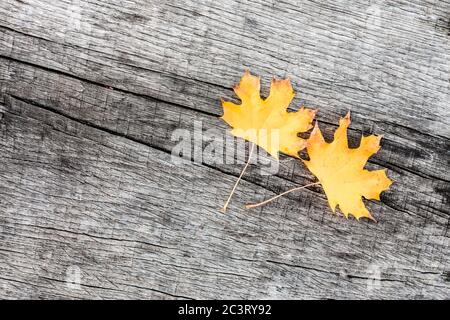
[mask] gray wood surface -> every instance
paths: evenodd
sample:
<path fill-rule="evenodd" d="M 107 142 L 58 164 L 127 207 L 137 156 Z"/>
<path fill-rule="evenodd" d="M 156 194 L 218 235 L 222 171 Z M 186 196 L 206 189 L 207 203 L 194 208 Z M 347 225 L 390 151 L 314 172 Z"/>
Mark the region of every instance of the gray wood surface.
<path fill-rule="evenodd" d="M 450 4 L 449 0 L 373 1 L 281 1 L 235 0 L 225 1 L 1 0 L 0 5 L 0 298 L 168 299 L 253 298 L 291 299 L 296 298 L 450 299 Z M 177 127 L 193 131 L 193 121 L 201 121 L 204 130 L 215 129 L 224 134 L 229 127 L 218 118 L 221 114 L 220 98 L 233 98 L 232 88 L 247 67 L 262 78 L 265 95 L 271 78 L 290 76 L 297 95 L 291 108 L 303 105 L 320 110 L 317 116 L 326 137 L 330 138 L 340 116 L 351 110 L 352 122 L 349 133 L 353 146 L 362 134 L 383 134 L 382 149 L 367 163 L 370 169 L 385 168 L 395 182 L 379 201 L 364 201 L 378 222 L 358 221 L 331 214 L 321 187 L 311 187 L 254 210 L 244 210 L 245 202 L 262 200 L 288 188 L 316 181 L 301 164 L 292 158 L 282 157 L 277 175 L 261 175 L 259 165 L 251 165 L 236 193 L 226 215 L 218 212 L 244 165 L 186 161 L 177 164 L 171 160 L 172 134 Z"/>

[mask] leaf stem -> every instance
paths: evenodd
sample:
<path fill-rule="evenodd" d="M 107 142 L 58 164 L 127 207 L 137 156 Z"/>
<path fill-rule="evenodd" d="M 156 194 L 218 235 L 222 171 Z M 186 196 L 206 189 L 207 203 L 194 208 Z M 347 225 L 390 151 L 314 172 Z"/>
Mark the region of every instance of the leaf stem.
<path fill-rule="evenodd" d="M 262 202 L 254 204 L 247 204 L 246 207 L 247 209 L 257 207 L 268 203 L 284 195 L 297 190 L 304 189 L 304 188 L 320 184 L 320 182 L 314 182 L 316 183 L 311 183 L 303 186 L 297 187 L 295 187 L 284 192 L 280 194 L 266 200 Z"/>
<path fill-rule="evenodd" d="M 249 164 L 254 150 L 255 144 L 250 142 L 251 146 L 251 150 L 250 148 L 248 159 L 247 162 L 245 166 L 241 172 L 240 175 L 233 188 L 229 195 L 229 196 L 223 207 L 222 207 L 220 211 L 224 213 L 226 212 L 228 205 L 241 179 Z"/>

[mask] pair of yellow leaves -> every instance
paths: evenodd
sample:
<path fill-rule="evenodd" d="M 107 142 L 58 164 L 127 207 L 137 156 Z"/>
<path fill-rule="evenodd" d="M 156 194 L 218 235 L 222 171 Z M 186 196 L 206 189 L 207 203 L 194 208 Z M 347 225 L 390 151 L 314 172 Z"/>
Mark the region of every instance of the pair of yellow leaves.
<path fill-rule="evenodd" d="M 317 123 L 307 140 L 300 138 L 297 134 L 311 130 L 316 111 L 302 108 L 295 112 L 286 112 L 295 94 L 289 80 L 272 80 L 269 95 L 265 100 L 260 97 L 260 78 L 252 75 L 246 71 L 239 84 L 233 89 L 242 102 L 239 106 L 231 102 L 222 101 L 224 112 L 222 119 L 228 123 L 233 129 L 232 134 L 250 141 L 263 148 L 274 157 L 278 159 L 278 153 L 281 152 L 294 157 L 299 158 L 298 152 L 306 147 L 310 160 L 302 160 L 310 171 L 317 177 L 325 192 L 333 213 L 337 205 L 346 217 L 350 214 L 358 218 L 365 217 L 373 219 L 363 202 L 361 198 L 380 200 L 380 193 L 388 189 L 392 182 L 386 175 L 385 170 L 367 171 L 364 167 L 369 157 L 378 152 L 381 136 L 363 136 L 359 147 L 355 149 L 348 148 L 347 129 L 350 123 L 350 114 L 340 120 L 338 129 L 334 132 L 334 140 L 330 143 L 325 142 Z M 277 132 L 276 140 L 270 133 Z"/>

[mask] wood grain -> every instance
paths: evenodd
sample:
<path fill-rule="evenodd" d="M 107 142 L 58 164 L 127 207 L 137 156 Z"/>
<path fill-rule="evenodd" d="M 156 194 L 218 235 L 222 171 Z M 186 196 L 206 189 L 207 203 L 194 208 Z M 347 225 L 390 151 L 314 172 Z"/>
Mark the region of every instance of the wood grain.
<path fill-rule="evenodd" d="M 3 0 L 0 5 L 0 298 L 154 299 L 273 298 L 401 299 L 418 298 L 450 299 L 450 175 L 450 28 L 450 1 L 226 1 L 187 1 L 181 5 L 175 1 L 76 1 Z M 356 147 L 361 134 L 383 134 L 382 150 L 369 161 L 369 169 L 384 168 L 395 182 L 379 201 L 365 201 L 378 223 L 360 222 L 331 214 L 321 187 L 312 187 L 261 208 L 246 211 L 242 205 L 315 180 L 298 161 L 282 156 L 277 175 L 261 175 L 259 166 L 251 164 L 226 216 L 218 211 L 240 171 L 241 164 L 218 164 L 206 159 L 200 163 L 187 159 L 178 165 L 171 160 L 171 152 L 176 143 L 170 139 L 175 129 L 194 130 L 193 123 L 201 121 L 203 128 L 225 135 L 228 127 L 217 117 L 221 115 L 220 98 L 235 99 L 231 89 L 246 68 L 263 77 L 263 94 L 267 94 L 269 78 L 290 76 L 297 95 L 291 108 L 301 105 L 320 109 L 318 117 L 326 137 L 330 139 L 340 116 L 351 110 L 350 143 Z"/>

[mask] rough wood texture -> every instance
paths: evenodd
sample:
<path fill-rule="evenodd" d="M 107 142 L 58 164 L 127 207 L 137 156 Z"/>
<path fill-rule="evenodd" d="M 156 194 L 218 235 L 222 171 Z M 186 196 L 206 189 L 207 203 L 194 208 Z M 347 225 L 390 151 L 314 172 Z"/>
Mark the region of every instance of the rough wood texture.
<path fill-rule="evenodd" d="M 77 1 L 1 0 L 0 5 L 0 298 L 327 298 L 450 298 L 450 161 L 450 4 L 449 0 L 373 1 L 184 1 Z M 266 92 L 270 76 L 290 76 L 297 93 L 293 108 L 301 104 L 320 109 L 319 117 L 326 135 L 330 137 L 339 117 L 352 110 L 351 141 L 356 145 L 361 133 L 384 134 L 381 151 L 371 159 L 368 168 L 386 167 L 395 183 L 379 202 L 365 201 L 379 223 L 362 222 L 331 215 L 321 187 L 313 187 L 261 208 L 246 211 L 242 206 L 250 200 L 261 200 L 288 188 L 315 180 L 297 161 L 283 157 L 278 174 L 263 177 L 255 164 L 246 174 L 226 215 L 218 212 L 243 165 L 186 162 L 175 165 L 171 160 L 171 134 L 176 127 L 192 130 L 194 120 L 202 121 L 204 130 L 214 128 L 224 133 L 228 127 L 221 121 L 220 97 L 233 97 L 231 88 L 246 68 L 262 76 Z"/>

